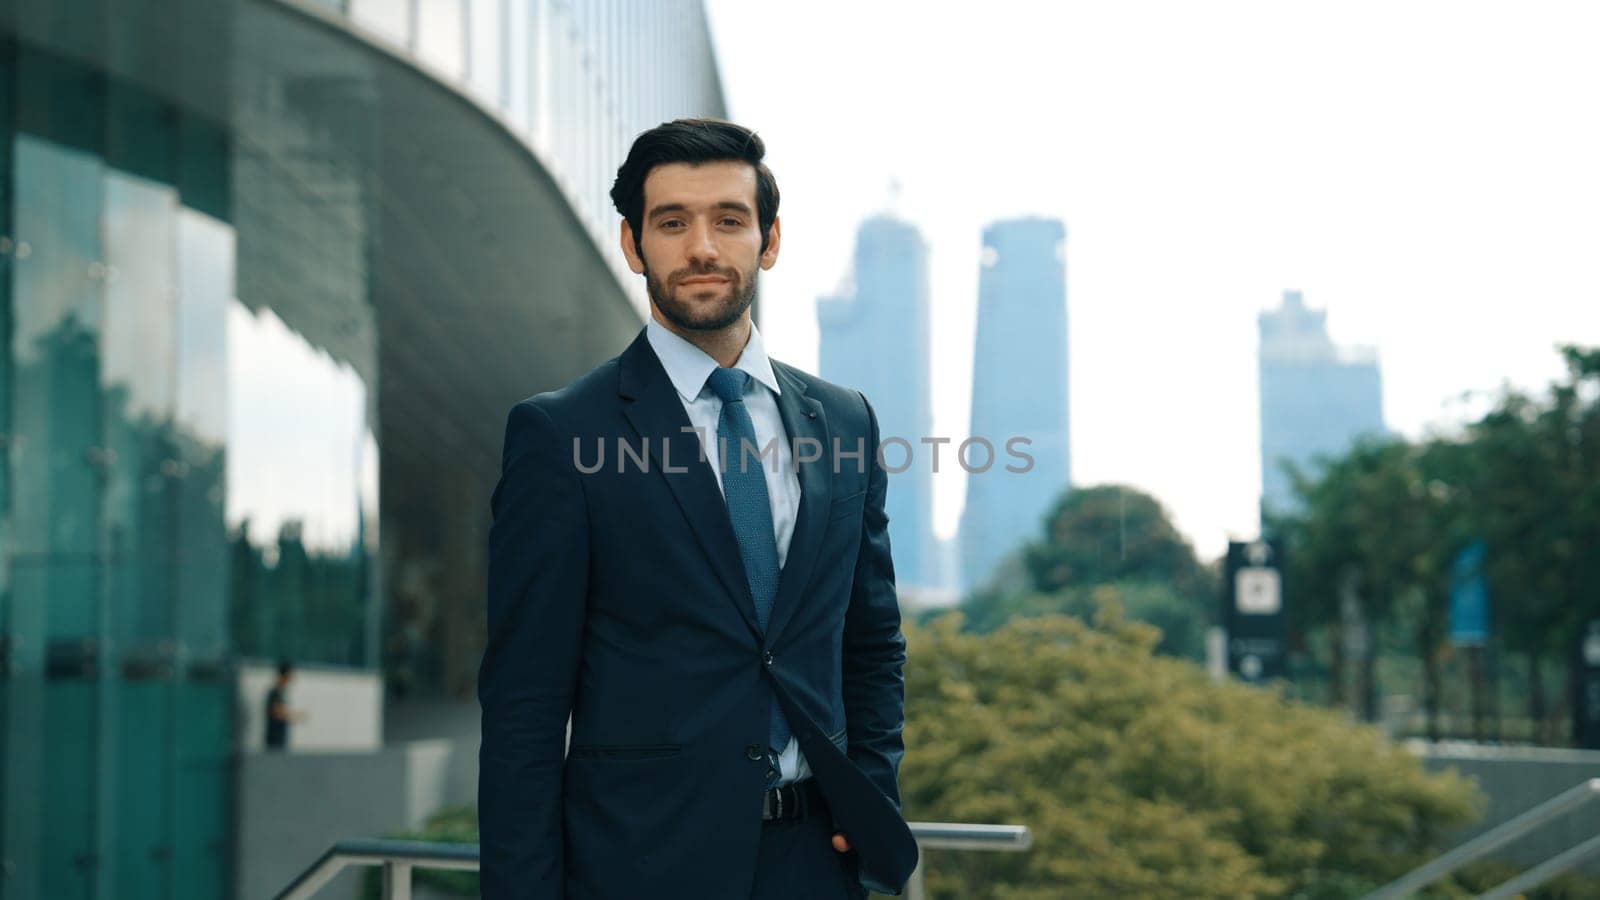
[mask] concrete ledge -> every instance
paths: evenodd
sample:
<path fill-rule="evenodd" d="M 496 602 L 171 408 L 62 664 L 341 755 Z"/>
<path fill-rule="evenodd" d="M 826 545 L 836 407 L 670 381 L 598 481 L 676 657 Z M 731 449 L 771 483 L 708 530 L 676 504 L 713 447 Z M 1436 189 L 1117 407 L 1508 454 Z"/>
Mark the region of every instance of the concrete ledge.
<path fill-rule="evenodd" d="M 1488 800 L 1482 821 L 1451 836 L 1452 847 L 1476 836 L 1581 783 L 1600 776 L 1600 751 L 1444 742 L 1432 745 L 1424 741 L 1409 741 L 1406 748 L 1422 758 L 1429 770 L 1454 770 L 1476 781 Z M 1600 833 L 1600 802 L 1595 802 L 1554 820 L 1505 847 L 1497 856 L 1528 866 L 1542 862 Z M 1600 874 L 1600 863 L 1592 863 L 1579 869 L 1586 874 Z"/>
<path fill-rule="evenodd" d="M 273 896 L 338 841 L 355 838 L 380 838 L 398 830 L 420 827 L 426 818 L 444 807 L 476 802 L 477 740 L 438 740 L 401 743 L 372 752 L 280 753 L 245 753 L 240 756 L 236 831 L 238 838 L 235 896 L 252 898 Z M 353 900 L 359 891 L 361 872 L 352 869 L 339 875 L 320 895 L 335 900 Z"/>

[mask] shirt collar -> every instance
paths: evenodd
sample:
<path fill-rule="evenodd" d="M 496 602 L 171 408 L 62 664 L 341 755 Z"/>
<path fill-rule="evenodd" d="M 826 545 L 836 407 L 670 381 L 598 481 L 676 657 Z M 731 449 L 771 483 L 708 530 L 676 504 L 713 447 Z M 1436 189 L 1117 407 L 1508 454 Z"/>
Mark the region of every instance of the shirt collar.
<path fill-rule="evenodd" d="M 647 339 L 677 391 L 685 402 L 693 402 L 700 394 L 713 370 L 718 367 L 718 363 L 698 347 L 668 329 L 651 316 L 646 323 Z M 752 320 L 749 338 L 733 368 L 743 370 L 778 396 L 781 392 L 759 331 Z"/>

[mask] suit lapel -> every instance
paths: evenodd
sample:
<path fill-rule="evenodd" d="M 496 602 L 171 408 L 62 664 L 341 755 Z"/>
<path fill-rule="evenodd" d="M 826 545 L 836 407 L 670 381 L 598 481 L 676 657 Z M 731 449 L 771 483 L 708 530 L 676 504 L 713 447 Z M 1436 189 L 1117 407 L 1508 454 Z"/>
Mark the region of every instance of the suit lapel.
<path fill-rule="evenodd" d="M 760 635 L 754 604 L 727 509 L 708 462 L 700 459 L 703 448 L 698 435 L 693 431 L 678 394 L 642 331 L 620 358 L 619 392 L 624 399 L 623 412 L 641 441 L 647 446 L 652 466 L 662 474 L 716 574 L 723 583 L 751 630 Z"/>
<path fill-rule="evenodd" d="M 802 600 L 801 592 L 810 579 L 830 509 L 832 461 L 830 433 L 822 404 L 806 395 L 805 384 L 784 365 L 774 362 L 773 369 L 782 389 L 778 397 L 778 406 L 794 457 L 798 463 L 801 500 L 767 632 L 767 644 L 771 646 Z M 817 458 L 801 462 L 801 456 Z"/>

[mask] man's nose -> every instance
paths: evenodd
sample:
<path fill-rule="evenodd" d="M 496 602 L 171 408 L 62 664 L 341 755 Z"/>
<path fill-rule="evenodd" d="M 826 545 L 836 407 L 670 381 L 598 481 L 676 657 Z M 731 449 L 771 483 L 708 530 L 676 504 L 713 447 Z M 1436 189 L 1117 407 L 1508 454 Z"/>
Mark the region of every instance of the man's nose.
<path fill-rule="evenodd" d="M 691 260 L 698 262 L 713 262 L 718 258 L 718 253 L 712 230 L 708 223 L 699 223 L 691 227 L 688 246 L 688 253 Z"/>

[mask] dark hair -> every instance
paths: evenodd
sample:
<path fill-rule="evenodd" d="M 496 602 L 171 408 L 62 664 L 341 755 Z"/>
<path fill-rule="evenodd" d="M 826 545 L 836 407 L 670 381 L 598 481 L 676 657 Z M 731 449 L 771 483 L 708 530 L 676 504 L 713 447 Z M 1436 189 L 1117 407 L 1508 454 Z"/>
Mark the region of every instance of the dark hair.
<path fill-rule="evenodd" d="M 761 232 L 761 250 L 765 251 L 773 222 L 776 218 L 779 204 L 779 192 L 774 175 L 762 161 L 765 154 L 764 143 L 756 133 L 735 123 L 713 118 L 685 118 L 664 123 L 641 134 L 636 138 L 617 174 L 609 195 L 616 209 L 629 223 L 633 232 L 636 249 L 642 256 L 642 219 L 644 211 L 644 183 L 650 171 L 658 165 L 674 163 L 696 164 L 725 161 L 746 162 L 755 168 L 757 182 L 756 195 L 758 224 Z"/>
<path fill-rule="evenodd" d="M 277 665 L 277 671 L 280 678 L 290 674 L 293 670 L 292 663 L 287 660 L 280 660 Z"/>

